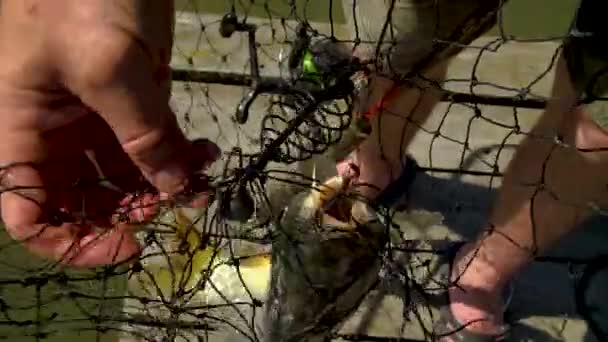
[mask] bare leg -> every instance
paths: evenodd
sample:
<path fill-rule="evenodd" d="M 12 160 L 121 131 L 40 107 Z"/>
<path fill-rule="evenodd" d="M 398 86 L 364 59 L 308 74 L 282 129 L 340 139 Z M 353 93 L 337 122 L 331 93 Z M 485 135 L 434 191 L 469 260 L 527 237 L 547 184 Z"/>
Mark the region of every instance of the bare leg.
<path fill-rule="evenodd" d="M 482 332 L 493 332 L 501 323 L 500 294 L 504 286 L 539 253 L 543 253 L 553 246 L 557 241 L 571 231 L 592 212 L 589 207 L 590 203 L 600 204 L 607 199 L 605 185 L 608 178 L 608 152 L 582 153 L 571 147 L 590 149 L 608 147 L 608 134 L 587 117 L 583 108 L 575 107 L 576 98 L 564 59 L 559 59 L 551 100 L 542 117 L 519 148 L 508 169 L 486 231 L 475 241 L 462 248 L 457 258 L 452 276 L 465 291 L 452 287 L 450 291 L 452 313 L 462 324 L 470 324 L 467 329 Z M 560 136 L 569 147 L 559 146 L 555 142 L 555 136 Z"/>
<path fill-rule="evenodd" d="M 442 82 L 446 73 L 448 60 L 430 69 L 424 76 L 435 84 L 427 81 L 416 87 L 404 85 L 400 87 L 399 92 L 393 101 L 383 106 L 382 110 L 372 120 L 372 134 L 366 141 L 362 143 L 354 154 L 352 162 L 360 168 L 358 183 L 370 185 L 360 187 L 361 193 L 369 198 L 374 198 L 385 188 L 400 175 L 405 164 L 405 151 L 419 128 L 426 120 L 441 97 L 441 89 L 436 84 Z M 371 94 L 361 101 L 359 110 L 366 110 L 380 101 L 385 93 L 392 85 L 392 81 L 376 76 L 370 84 Z M 339 173 L 344 173 L 344 163 L 338 166 Z"/>
<path fill-rule="evenodd" d="M 456 41 L 465 46 L 488 29 L 487 22 L 491 16 L 503 3 L 499 0 L 431 0 L 363 1 L 343 0 L 355 15 L 351 19 L 351 27 L 358 29 L 356 37 L 363 40 L 362 44 L 357 46 L 357 54 L 360 58 L 377 62 L 379 74 L 389 74 L 388 78 L 408 74 L 420 62 L 434 55 L 437 40 L 453 40 L 454 31 L 467 24 Z M 402 86 L 394 101 L 384 105 L 380 114 L 375 116 L 372 123 L 372 136 L 363 143 L 354 155 L 354 164 L 360 167 L 359 183 L 365 183 L 377 188 L 361 187 L 361 191 L 367 198 L 374 198 L 402 173 L 405 159 L 405 152 L 417 130 L 427 119 L 440 98 L 442 85 L 450 59 L 459 51 L 454 45 L 432 57 L 431 67 L 422 72 L 422 78 L 431 81 L 413 80 L 417 85 L 406 85 Z M 362 102 L 359 110 L 364 111 L 380 102 L 384 94 L 392 85 L 392 81 L 376 74 L 370 87 L 371 93 L 366 101 Z M 338 164 L 338 172 L 343 173 L 348 170 L 347 163 Z"/>

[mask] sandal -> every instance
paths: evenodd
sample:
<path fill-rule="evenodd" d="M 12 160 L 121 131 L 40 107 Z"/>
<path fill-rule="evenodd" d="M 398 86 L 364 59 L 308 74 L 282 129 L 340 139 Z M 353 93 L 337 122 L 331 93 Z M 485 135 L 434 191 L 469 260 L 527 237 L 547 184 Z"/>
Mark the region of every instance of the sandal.
<path fill-rule="evenodd" d="M 376 205 L 388 207 L 399 205 L 404 200 L 408 199 L 410 188 L 416 177 L 417 172 L 419 172 L 419 167 L 415 159 L 407 155 L 405 165 L 400 176 L 392 182 L 376 197 L 375 201 Z"/>
<path fill-rule="evenodd" d="M 510 328 L 509 324 L 504 324 L 502 328 L 502 332 L 497 334 L 484 334 L 473 332 L 469 330 L 453 316 L 450 306 L 450 300 L 448 291 L 446 290 L 443 301 L 439 310 L 439 318 L 433 325 L 434 336 L 438 341 L 445 337 L 454 342 L 466 341 L 467 342 L 482 342 L 507 341 L 507 339 Z M 466 243 L 464 242 L 457 242 L 448 248 L 439 267 L 438 273 L 442 282 L 449 283 L 449 279 L 452 271 L 452 263 L 458 250 Z M 504 300 L 503 313 L 506 313 L 508 307 L 511 301 L 513 292 L 513 284 L 507 286 L 503 295 Z"/>

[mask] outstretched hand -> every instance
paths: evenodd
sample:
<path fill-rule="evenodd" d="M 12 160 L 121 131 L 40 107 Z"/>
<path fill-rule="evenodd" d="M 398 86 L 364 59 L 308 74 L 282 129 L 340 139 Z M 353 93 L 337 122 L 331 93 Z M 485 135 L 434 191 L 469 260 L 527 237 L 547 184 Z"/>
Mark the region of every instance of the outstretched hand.
<path fill-rule="evenodd" d="M 157 214 L 159 198 L 169 198 L 191 187 L 190 175 L 204 169 L 219 156 L 219 149 L 211 143 L 193 144 L 185 138 L 169 105 L 170 89 L 170 58 L 172 42 L 173 1 L 119 0 L 4 0 L 0 4 L 0 146 L 1 215 L 8 233 L 36 254 L 74 266 L 88 267 L 122 262 L 138 254 L 140 247 L 133 235 L 135 225 Z M 61 214 L 88 219 L 64 222 Z M 205 205 L 204 190 L 196 202 Z M 129 220 L 121 220 L 119 212 L 126 212 Z M 141 210 L 134 208 L 134 203 L 146 206 Z M 100 183 L 99 176 L 107 178 L 110 182 Z"/>

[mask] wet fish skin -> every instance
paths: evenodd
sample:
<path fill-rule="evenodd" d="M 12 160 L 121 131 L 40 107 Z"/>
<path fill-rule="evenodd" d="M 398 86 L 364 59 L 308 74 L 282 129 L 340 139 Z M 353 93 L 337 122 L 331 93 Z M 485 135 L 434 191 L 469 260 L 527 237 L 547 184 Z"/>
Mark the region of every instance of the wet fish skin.
<path fill-rule="evenodd" d="M 331 194 L 320 195 L 319 192 L 312 191 L 299 194 L 293 198 L 276 230 L 276 238 L 273 244 L 271 276 L 268 297 L 265 307 L 263 338 L 265 342 L 276 341 L 287 342 L 294 341 L 305 342 L 324 341 L 334 328 L 356 309 L 365 296 L 376 285 L 381 264 L 380 251 L 387 241 L 384 227 L 371 207 L 359 200 L 352 205 L 352 220 L 348 222 L 337 221 L 324 214 L 322 209 Z"/>

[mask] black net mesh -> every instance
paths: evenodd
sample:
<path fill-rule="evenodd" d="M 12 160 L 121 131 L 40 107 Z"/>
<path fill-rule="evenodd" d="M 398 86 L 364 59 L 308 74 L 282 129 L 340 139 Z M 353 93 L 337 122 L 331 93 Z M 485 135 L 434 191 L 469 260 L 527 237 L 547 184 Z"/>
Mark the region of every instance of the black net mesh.
<path fill-rule="evenodd" d="M 516 16 L 537 11 L 538 17 L 552 17 L 552 12 L 538 5 L 501 1 L 411 1 L 367 0 L 323 0 L 177 1 L 171 102 L 182 128 L 191 139 L 206 138 L 216 143 L 224 153 L 207 173 L 215 188 L 213 201 L 206 210 L 166 205 L 153 221 L 139 227 L 136 237 L 143 247 L 141 254 L 125 263 L 91 269 L 75 269 L 35 257 L 3 232 L 0 248 L 0 338 L 9 341 L 319 341 L 323 340 L 390 341 L 433 340 L 439 333 L 432 328 L 447 283 L 438 276 L 438 256 L 445 255 L 449 242 L 481 236 L 496 240 L 498 236 L 536 260 L 535 266 L 552 263 L 556 280 L 542 279 L 545 273 L 532 273 L 513 293 L 525 303 L 528 297 L 570 296 L 566 308 L 544 308 L 529 315 L 559 317 L 564 323 L 584 319 L 588 338 L 603 338 L 601 295 L 596 294 L 605 262 L 598 247 L 575 248 L 576 256 L 561 254 L 550 256 L 536 244 L 548 245 L 546 233 L 536 234 L 536 226 L 560 225 L 547 215 L 560 210 L 574 210 L 564 219 L 580 225 L 585 217 L 601 226 L 605 193 L 603 149 L 592 142 L 582 147 L 573 145 L 572 131 L 534 127 L 546 107 L 575 6 L 562 1 L 555 9 L 564 24 L 546 35 L 532 23 L 523 35 Z M 369 136 L 360 125 L 365 114 L 374 121 L 372 139 L 379 139 L 386 158 L 410 155 L 417 159 L 416 179 L 408 192 L 407 207 L 377 207 L 378 222 L 362 224 L 366 233 L 321 229 L 308 216 L 305 197 L 336 172 L 336 160 L 346 156 L 359 136 Z M 524 198 L 486 221 L 501 183 L 517 188 L 502 197 Z M 504 180 L 507 165 L 523 140 L 525 150 L 537 149 L 537 154 L 510 167 L 523 170 Z M 533 231 L 510 237 L 502 228 L 510 218 L 522 222 L 529 218 Z M 555 340 L 531 326 L 521 332 L 534 340 Z M 81 184 L 112 186 L 112 180 L 83 179 Z M 62 213 L 75 221 L 88 219 L 77 213 Z M 4 187 L 3 191 L 27 194 L 27 190 Z M 364 201 L 351 192 L 347 201 Z M 297 318 L 295 323 L 286 318 L 289 312 Z M 64 191 L 83 191 L 77 185 Z M 589 244 L 593 237 L 576 241 Z"/>

